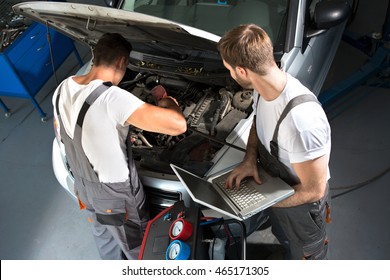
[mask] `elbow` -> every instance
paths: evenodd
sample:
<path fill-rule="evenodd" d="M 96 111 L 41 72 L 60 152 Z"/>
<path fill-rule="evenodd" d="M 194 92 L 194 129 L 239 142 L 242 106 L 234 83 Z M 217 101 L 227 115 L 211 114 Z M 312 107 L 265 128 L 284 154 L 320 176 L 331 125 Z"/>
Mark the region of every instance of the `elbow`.
<path fill-rule="evenodd" d="M 319 183 L 318 185 L 322 187 L 317 188 L 316 191 L 311 193 L 311 197 L 310 202 L 318 201 L 322 199 L 326 194 L 327 183 L 326 182 L 324 183 Z"/>
<path fill-rule="evenodd" d="M 320 200 L 324 197 L 325 193 L 319 193 L 321 192 L 313 194 L 310 200 L 308 201 L 311 202 L 315 202 Z"/>
<path fill-rule="evenodd" d="M 183 121 L 182 121 L 178 132 L 180 132 L 176 135 L 179 135 L 185 133 L 187 130 L 187 124 L 185 119 L 183 117 Z"/>
<path fill-rule="evenodd" d="M 185 133 L 187 130 L 187 125 L 186 121 L 184 117 L 182 117 L 176 121 L 174 127 L 172 129 L 172 133 L 171 131 L 170 135 L 175 136 Z"/>

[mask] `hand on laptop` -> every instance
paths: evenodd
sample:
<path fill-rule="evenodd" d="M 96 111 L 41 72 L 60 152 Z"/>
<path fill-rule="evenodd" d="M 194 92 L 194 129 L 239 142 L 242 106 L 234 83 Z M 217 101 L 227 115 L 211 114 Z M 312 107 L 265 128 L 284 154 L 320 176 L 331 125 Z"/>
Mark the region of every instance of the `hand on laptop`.
<path fill-rule="evenodd" d="M 254 181 L 258 184 L 261 184 L 262 182 L 259 175 L 257 164 L 253 164 L 250 162 L 246 162 L 244 161 L 237 167 L 232 171 L 226 181 L 225 187 L 228 188 L 236 187 L 238 190 L 240 187 L 240 185 L 243 180 L 248 177 L 253 177 Z"/>

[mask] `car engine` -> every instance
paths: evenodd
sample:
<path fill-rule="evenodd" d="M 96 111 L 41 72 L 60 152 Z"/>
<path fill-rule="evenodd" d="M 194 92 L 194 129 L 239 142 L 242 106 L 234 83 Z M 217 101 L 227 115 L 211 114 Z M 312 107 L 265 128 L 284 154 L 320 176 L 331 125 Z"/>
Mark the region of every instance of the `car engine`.
<path fill-rule="evenodd" d="M 175 163 L 201 176 L 205 174 L 212 164 L 211 160 L 214 158 L 216 152 L 224 145 L 224 141 L 240 120 L 247 118 L 252 111 L 253 96 L 251 90 L 241 90 L 236 86 L 224 87 L 199 83 L 176 77 L 164 77 L 153 74 L 139 74 L 133 79 L 122 82 L 119 86 L 129 91 L 145 102 L 155 105 L 155 101 L 150 90 L 157 85 L 162 85 L 168 94 L 176 99 L 187 121 L 187 132 L 178 136 L 173 136 L 149 132 L 133 127 L 130 131 L 130 137 L 134 159 L 139 162 L 141 167 L 164 173 L 172 173 L 169 163 Z"/>

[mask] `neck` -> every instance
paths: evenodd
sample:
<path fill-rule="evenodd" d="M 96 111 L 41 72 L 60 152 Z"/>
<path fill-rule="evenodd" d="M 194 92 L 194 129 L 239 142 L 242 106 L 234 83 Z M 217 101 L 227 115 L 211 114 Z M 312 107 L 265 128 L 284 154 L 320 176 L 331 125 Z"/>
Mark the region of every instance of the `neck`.
<path fill-rule="evenodd" d="M 73 80 L 79 84 L 86 85 L 90 83 L 91 81 L 96 80 L 102 80 L 106 82 L 111 82 L 115 85 L 119 84 L 120 78 L 118 82 L 118 74 L 116 70 L 115 72 L 115 69 L 107 67 L 97 67 L 93 66 L 90 71 L 90 72 L 84 75 L 74 77 Z"/>
<path fill-rule="evenodd" d="M 270 68 L 268 74 L 262 76 L 257 74 L 253 74 L 256 76 L 252 79 L 254 88 L 266 101 L 270 101 L 274 100 L 280 96 L 286 85 L 287 77 L 286 73 L 281 70 L 277 67 L 272 67 L 274 68 Z"/>

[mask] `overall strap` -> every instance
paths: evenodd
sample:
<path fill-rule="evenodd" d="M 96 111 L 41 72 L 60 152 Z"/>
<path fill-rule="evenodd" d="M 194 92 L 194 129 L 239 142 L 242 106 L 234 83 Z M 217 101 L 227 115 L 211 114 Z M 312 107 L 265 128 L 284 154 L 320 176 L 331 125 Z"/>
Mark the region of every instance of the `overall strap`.
<path fill-rule="evenodd" d="M 78 125 L 82 126 L 85 116 L 85 115 L 89 108 L 104 91 L 112 85 L 112 83 L 110 82 L 104 82 L 95 89 L 86 99 L 80 111 L 78 116 L 77 123 Z M 63 84 L 61 84 L 56 98 L 56 103 L 55 103 L 57 115 L 59 116 L 59 99 L 61 92 Z"/>
<path fill-rule="evenodd" d="M 96 88 L 95 89 L 86 99 L 80 110 L 76 123 L 81 127 L 82 127 L 83 123 L 86 113 L 90 107 L 101 95 L 104 92 L 113 84 L 109 82 L 104 82 Z"/>
<path fill-rule="evenodd" d="M 289 101 L 285 108 L 280 116 L 275 128 L 272 140 L 270 142 L 270 146 L 271 154 L 278 159 L 278 145 L 277 140 L 280 124 L 290 111 L 292 109 L 296 106 L 303 103 L 308 102 L 315 102 L 321 105 L 321 104 L 317 99 L 316 97 L 310 94 L 304 94 L 295 97 Z"/>
<path fill-rule="evenodd" d="M 61 87 L 59 90 L 56 101 L 56 107 L 60 129 L 61 138 L 65 148 L 69 165 L 75 178 L 78 177 L 85 179 L 91 182 L 99 182 L 98 174 L 94 170 L 86 155 L 82 146 L 82 127 L 85 116 L 87 112 L 90 107 L 97 99 L 104 92 L 110 87 L 111 83 L 103 83 L 90 93 L 84 102 L 80 111 L 78 115 L 77 122 L 74 128 L 73 138 L 70 138 L 66 132 L 60 115 L 58 110 L 59 98 L 61 91 Z"/>

